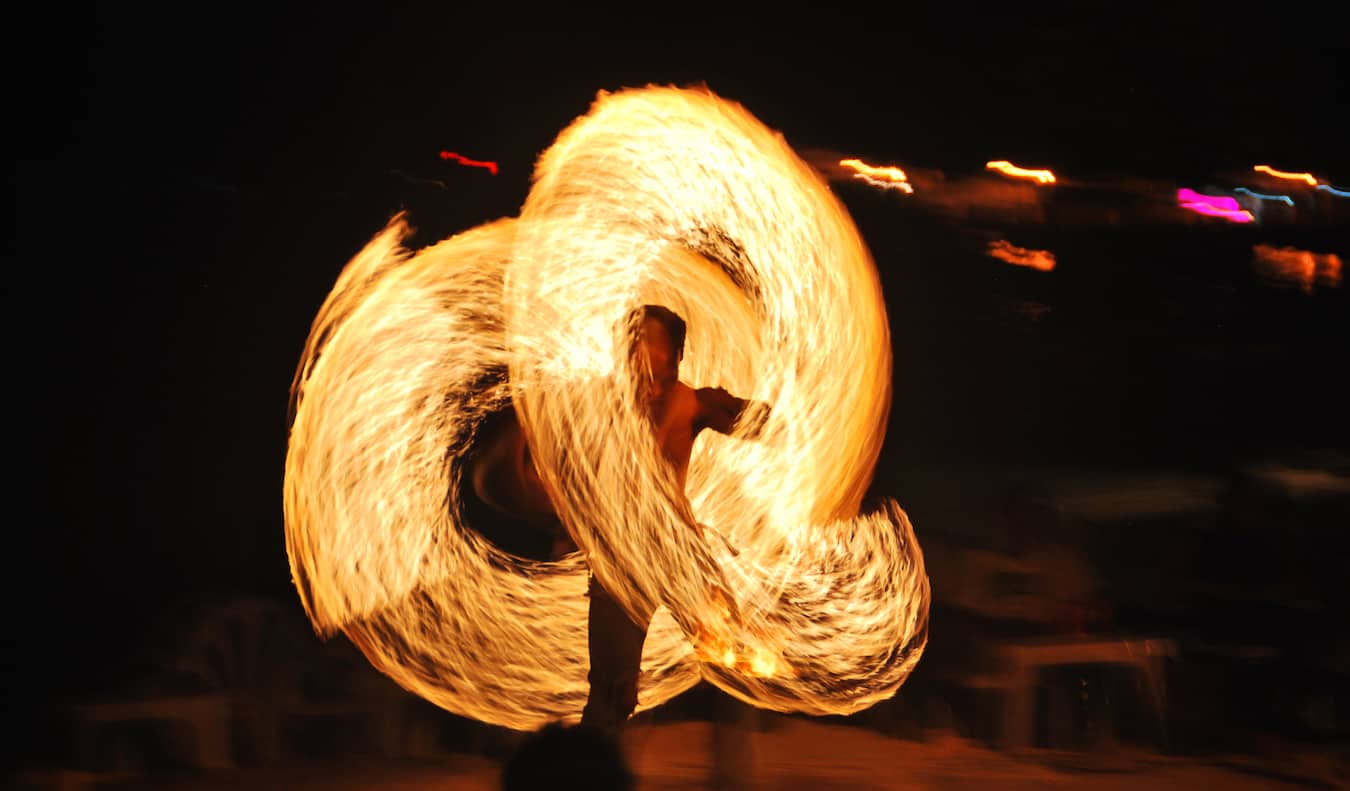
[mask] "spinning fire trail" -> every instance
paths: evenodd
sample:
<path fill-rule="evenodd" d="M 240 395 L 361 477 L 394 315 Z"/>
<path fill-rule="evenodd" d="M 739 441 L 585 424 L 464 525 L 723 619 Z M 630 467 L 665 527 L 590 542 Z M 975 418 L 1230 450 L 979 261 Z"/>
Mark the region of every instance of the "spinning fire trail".
<path fill-rule="evenodd" d="M 816 714 L 848 714 L 892 696 L 918 662 L 926 644 L 930 592 L 920 549 L 906 515 L 894 501 L 860 514 L 884 436 L 892 392 L 890 336 L 877 272 L 852 220 L 821 177 L 745 109 L 705 91 L 654 87 L 604 94 L 541 155 L 522 211 L 414 252 L 402 246 L 411 231 L 400 214 L 346 265 L 316 317 L 293 382 L 293 418 L 283 485 L 287 550 L 300 599 L 320 634 L 346 633 L 378 669 L 425 699 L 458 714 L 521 730 L 578 717 L 587 695 L 587 569 L 632 613 L 655 613 L 643 653 L 638 709 L 655 707 L 703 678 L 756 707 Z M 633 382 L 613 328 L 626 309 L 641 302 L 667 304 L 690 323 L 682 377 L 693 386 L 720 386 L 774 406 L 757 439 L 702 433 L 695 444 L 684 499 L 631 396 Z M 478 425 L 511 398 L 559 514 L 581 551 L 547 563 L 511 556 L 484 539 L 463 516 L 462 478 Z M 703 541 L 692 527 L 695 519 L 728 539 Z M 739 620 L 713 594 L 718 587 L 735 597 Z"/>

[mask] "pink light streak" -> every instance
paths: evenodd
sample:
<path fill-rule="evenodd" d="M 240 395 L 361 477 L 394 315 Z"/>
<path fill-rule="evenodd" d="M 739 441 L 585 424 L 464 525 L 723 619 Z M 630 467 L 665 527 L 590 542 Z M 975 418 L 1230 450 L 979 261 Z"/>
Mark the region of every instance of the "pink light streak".
<path fill-rule="evenodd" d="M 1243 210 L 1235 199 L 1229 196 L 1211 196 L 1201 194 L 1187 188 L 1180 188 L 1177 194 L 1177 200 L 1181 207 L 1203 215 L 1219 217 L 1238 223 L 1245 223 L 1254 221 L 1254 217 L 1249 211 Z"/>

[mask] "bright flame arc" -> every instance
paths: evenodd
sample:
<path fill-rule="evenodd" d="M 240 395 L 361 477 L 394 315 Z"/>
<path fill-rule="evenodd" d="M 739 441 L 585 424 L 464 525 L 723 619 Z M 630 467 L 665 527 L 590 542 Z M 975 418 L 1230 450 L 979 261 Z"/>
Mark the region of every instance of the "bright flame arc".
<path fill-rule="evenodd" d="M 656 706 L 703 678 L 757 707 L 819 714 L 849 714 L 892 696 L 917 663 L 926 644 L 930 588 L 912 526 L 896 503 L 859 513 L 880 449 L 891 400 L 890 336 L 877 272 L 852 220 L 821 177 L 747 111 L 706 91 L 651 88 L 605 94 L 541 156 L 522 212 L 414 252 L 402 246 L 411 231 L 400 215 L 346 266 L 315 321 L 293 385 L 294 413 L 284 486 L 287 548 L 298 593 L 316 629 L 346 632 L 376 667 L 413 692 L 455 713 L 520 730 L 578 717 L 587 693 L 586 575 L 593 573 L 631 614 L 654 615 L 643 653 L 638 709 Z M 649 426 L 628 398 L 633 379 L 619 360 L 613 324 L 638 302 L 666 303 L 689 321 L 682 378 L 696 386 L 717 385 L 773 406 L 758 437 L 699 435 L 683 492 L 660 460 Z M 460 495 L 465 462 L 480 422 L 512 397 L 560 516 L 582 551 L 548 564 L 507 556 L 467 525 Z M 694 520 L 726 536 L 739 552 L 699 539 Z M 717 590 L 730 592 L 740 619 L 732 619 Z"/>

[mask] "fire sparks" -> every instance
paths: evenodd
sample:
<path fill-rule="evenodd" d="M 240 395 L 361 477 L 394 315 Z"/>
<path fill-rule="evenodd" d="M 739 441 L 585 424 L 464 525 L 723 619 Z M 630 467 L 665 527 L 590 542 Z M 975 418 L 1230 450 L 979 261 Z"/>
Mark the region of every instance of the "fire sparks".
<path fill-rule="evenodd" d="M 1198 193 L 1188 188 L 1180 188 L 1177 193 L 1178 206 L 1203 215 L 1219 217 L 1238 223 L 1252 222 L 1255 218 L 1249 211 L 1242 209 L 1237 200 L 1229 196 L 1212 196 Z"/>
<path fill-rule="evenodd" d="M 986 251 L 987 255 L 1010 264 L 1027 267 L 1041 271 L 1051 271 L 1055 268 L 1056 262 L 1053 253 L 1045 250 L 1033 250 L 1015 246 L 1005 240 L 998 240 L 990 243 Z"/>
<path fill-rule="evenodd" d="M 1259 164 L 1254 166 L 1253 170 L 1257 172 L 1263 172 L 1276 178 L 1303 182 L 1309 186 L 1316 186 L 1319 182 L 1311 173 L 1296 173 L 1277 170 L 1268 165 Z"/>
<path fill-rule="evenodd" d="M 1342 283 L 1342 260 L 1333 253 L 1316 253 L 1292 247 L 1275 247 L 1263 244 L 1253 246 L 1253 264 L 1258 273 L 1271 279 L 1295 285 L 1306 294 L 1311 294 L 1315 286 L 1327 288 L 1339 288 Z"/>
<path fill-rule="evenodd" d="M 1010 177 L 1032 180 L 1042 184 L 1055 183 L 1056 179 L 1053 173 L 1049 170 L 1042 169 L 1038 170 L 1020 168 L 1005 160 L 986 162 L 986 169 L 996 170 Z"/>
<path fill-rule="evenodd" d="M 498 166 L 496 162 L 490 161 L 484 161 L 471 159 L 457 153 L 448 151 L 440 151 L 440 158 L 443 160 L 453 160 L 462 165 L 486 169 L 493 175 L 497 175 L 498 171 Z"/>
<path fill-rule="evenodd" d="M 403 247 L 412 230 L 400 215 L 348 263 L 320 309 L 296 374 L 284 493 L 287 550 L 298 594 L 316 630 L 346 633 L 376 667 L 414 693 L 454 713 L 521 730 L 578 717 L 587 695 L 587 575 L 593 573 L 631 613 L 653 615 L 643 652 L 638 710 L 655 707 L 703 678 L 757 707 L 821 714 L 849 714 L 892 696 L 916 665 L 926 645 L 929 587 L 913 528 L 897 503 L 859 512 L 878 457 L 891 398 L 890 336 L 877 272 L 851 217 L 815 171 L 747 111 L 704 90 L 646 89 L 601 94 L 540 158 L 522 211 L 416 251 Z M 640 301 L 665 303 L 689 321 L 682 378 L 696 386 L 718 385 L 773 406 L 757 437 L 700 435 L 683 488 L 660 460 L 649 426 L 629 397 L 633 377 L 616 353 L 615 321 Z M 551 563 L 509 556 L 476 533 L 462 509 L 462 478 L 477 426 L 512 399 L 560 516 L 582 551 Z M 730 543 L 701 539 L 694 522 L 714 526 Z"/>
<path fill-rule="evenodd" d="M 856 171 L 854 177 L 862 180 L 871 185 L 885 189 L 895 189 L 908 194 L 913 194 L 913 187 L 908 181 L 906 173 L 900 168 L 892 166 L 871 166 L 856 157 L 840 160 L 839 165 Z"/>

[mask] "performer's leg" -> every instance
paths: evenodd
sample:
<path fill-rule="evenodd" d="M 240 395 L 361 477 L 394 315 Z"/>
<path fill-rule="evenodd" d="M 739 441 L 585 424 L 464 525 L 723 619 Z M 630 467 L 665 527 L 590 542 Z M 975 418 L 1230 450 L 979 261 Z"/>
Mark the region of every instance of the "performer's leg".
<path fill-rule="evenodd" d="M 590 664 L 589 678 L 590 692 L 582 717 L 582 723 L 613 733 L 618 731 L 636 707 L 638 682 L 643 645 L 648 625 L 635 623 L 626 612 L 592 576 L 589 589 L 588 641 Z"/>

